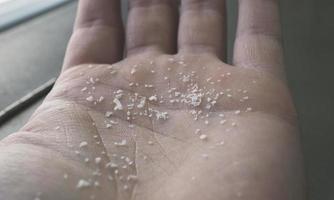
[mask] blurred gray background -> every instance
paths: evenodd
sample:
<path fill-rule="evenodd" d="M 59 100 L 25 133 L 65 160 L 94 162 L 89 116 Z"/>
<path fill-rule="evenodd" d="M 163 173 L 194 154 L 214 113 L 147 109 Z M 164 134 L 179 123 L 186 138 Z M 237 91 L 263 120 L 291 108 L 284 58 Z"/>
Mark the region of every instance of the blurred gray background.
<path fill-rule="evenodd" d="M 281 0 L 281 11 L 287 74 L 290 86 L 299 115 L 308 184 L 309 200 L 334 200 L 334 68 L 334 22 L 334 1 L 326 0 Z M 71 33 L 77 1 L 74 1 L 30 20 L 0 33 L 0 110 L 53 77 L 59 73 L 66 46 Z M 0 126 L 0 139 L 17 130 L 28 118 L 41 101 L 40 100 L 10 120 Z M 229 34 L 229 51 L 231 52 L 237 14 L 236 0 L 228 0 Z M 126 11 L 126 1 L 124 1 L 123 10 Z M 0 8 L 0 18 L 2 13 Z"/>

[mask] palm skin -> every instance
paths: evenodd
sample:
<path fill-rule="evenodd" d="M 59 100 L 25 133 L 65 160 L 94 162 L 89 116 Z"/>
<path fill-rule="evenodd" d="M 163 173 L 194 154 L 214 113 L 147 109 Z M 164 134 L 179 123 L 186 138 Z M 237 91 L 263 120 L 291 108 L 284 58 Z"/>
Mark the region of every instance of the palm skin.
<path fill-rule="evenodd" d="M 25 126 L 20 131 L 4 139 L 0 144 L 0 195 L 6 199 L 32 199 L 36 197 L 42 199 L 162 199 L 213 199 L 259 199 L 303 199 L 303 180 L 298 131 L 294 108 L 285 82 L 272 73 L 257 69 L 225 64 L 212 53 L 196 53 L 184 51 L 174 55 L 162 54 L 155 51 L 147 51 L 129 56 L 122 61 L 110 64 L 87 63 L 69 67 L 64 69 L 53 89 Z"/>

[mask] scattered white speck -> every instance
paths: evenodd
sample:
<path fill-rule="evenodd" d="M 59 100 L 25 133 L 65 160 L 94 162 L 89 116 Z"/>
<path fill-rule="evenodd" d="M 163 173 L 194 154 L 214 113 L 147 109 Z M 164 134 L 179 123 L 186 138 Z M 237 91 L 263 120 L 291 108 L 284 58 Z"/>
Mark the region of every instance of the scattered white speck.
<path fill-rule="evenodd" d="M 121 142 L 115 142 L 114 144 L 117 146 L 126 146 L 127 145 L 127 141 L 128 140 L 125 139 L 121 140 Z"/>
<path fill-rule="evenodd" d="M 101 102 L 105 99 L 104 96 L 100 96 L 98 100 L 98 102 Z"/>
<path fill-rule="evenodd" d="M 135 67 L 131 69 L 130 74 L 134 74 L 136 72 L 136 68 Z"/>
<path fill-rule="evenodd" d="M 208 136 L 206 134 L 202 134 L 198 137 L 202 140 L 207 140 Z"/>
<path fill-rule="evenodd" d="M 115 98 L 113 101 L 115 104 L 114 110 L 123 110 L 123 107 L 120 101 L 118 100 L 120 99 Z"/>
<path fill-rule="evenodd" d="M 148 141 L 149 146 L 150 145 L 153 145 L 154 144 L 153 141 Z"/>
<path fill-rule="evenodd" d="M 221 119 L 220 124 L 225 124 L 226 122 L 226 120 L 222 120 Z"/>
<path fill-rule="evenodd" d="M 127 180 L 130 181 L 135 181 L 133 182 L 137 181 L 138 177 L 135 175 L 128 175 Z"/>
<path fill-rule="evenodd" d="M 118 168 L 118 165 L 116 163 L 110 162 L 106 164 L 105 167 L 106 168 L 112 168 L 110 169 L 114 168 Z"/>
<path fill-rule="evenodd" d="M 83 92 L 87 90 L 89 88 L 85 87 L 84 87 L 80 90 Z"/>
<path fill-rule="evenodd" d="M 196 180 L 196 178 L 197 177 L 193 176 L 191 178 L 192 181 Z"/>
<path fill-rule="evenodd" d="M 35 195 L 37 196 L 33 199 L 36 200 L 41 200 L 41 196 L 42 194 L 43 193 L 39 192 Z"/>
<path fill-rule="evenodd" d="M 86 98 L 87 101 L 92 102 L 94 101 L 94 97 L 92 96 L 90 96 Z"/>
<path fill-rule="evenodd" d="M 86 147 L 88 144 L 86 141 L 82 141 L 79 145 L 80 148 Z"/>
<path fill-rule="evenodd" d="M 247 109 L 246 107 L 246 112 L 251 112 L 252 110 L 251 106 L 250 108 L 249 106 Z"/>
<path fill-rule="evenodd" d="M 235 113 L 236 115 L 237 113 L 237 115 L 241 113 L 241 111 L 240 110 L 236 110 Z"/>
<path fill-rule="evenodd" d="M 206 120 L 203 122 L 207 125 L 210 123 L 208 122 L 210 121 Z"/>
<path fill-rule="evenodd" d="M 100 185 L 101 184 L 97 181 L 95 181 L 94 184 L 95 187 L 99 187 Z"/>
<path fill-rule="evenodd" d="M 209 155 L 207 154 L 203 154 L 201 155 L 204 159 L 208 159 Z"/>
<path fill-rule="evenodd" d="M 55 130 L 59 130 L 60 128 L 60 126 L 56 126 L 55 129 Z"/>
<path fill-rule="evenodd" d="M 236 126 L 236 123 L 234 122 L 233 121 L 231 125 L 233 126 Z"/>
<path fill-rule="evenodd" d="M 100 164 L 102 159 L 101 157 L 96 157 L 95 159 L 95 163 L 98 164 Z"/>
<path fill-rule="evenodd" d="M 169 115 L 167 114 L 169 113 L 165 112 L 156 111 L 156 118 L 159 119 L 167 120 Z"/>
<path fill-rule="evenodd" d="M 87 188 L 91 186 L 91 183 L 89 181 L 82 179 L 80 179 L 77 184 L 76 188 L 79 189 L 83 189 Z"/>
<path fill-rule="evenodd" d="M 145 105 L 146 101 L 146 97 L 142 97 L 140 100 L 139 105 L 138 103 L 137 108 L 143 108 Z"/>
<path fill-rule="evenodd" d="M 66 181 L 68 178 L 68 174 L 66 172 L 63 176 L 63 177 Z"/>
<path fill-rule="evenodd" d="M 128 190 L 129 188 L 129 186 L 128 185 L 124 185 L 123 188 L 123 190 Z"/>
<path fill-rule="evenodd" d="M 84 161 L 86 163 L 87 163 L 91 160 L 89 158 L 85 158 Z"/>
<path fill-rule="evenodd" d="M 109 111 L 108 110 L 105 114 L 106 117 L 111 117 L 113 114 L 113 112 Z"/>
<path fill-rule="evenodd" d="M 219 118 L 220 117 L 222 118 L 226 116 L 223 114 L 219 114 Z"/>
<path fill-rule="evenodd" d="M 152 95 L 154 96 L 149 97 L 149 101 L 157 101 L 158 100 L 156 95 Z"/>
<path fill-rule="evenodd" d="M 200 129 L 196 129 L 195 132 L 195 134 L 199 134 L 201 130 Z"/>

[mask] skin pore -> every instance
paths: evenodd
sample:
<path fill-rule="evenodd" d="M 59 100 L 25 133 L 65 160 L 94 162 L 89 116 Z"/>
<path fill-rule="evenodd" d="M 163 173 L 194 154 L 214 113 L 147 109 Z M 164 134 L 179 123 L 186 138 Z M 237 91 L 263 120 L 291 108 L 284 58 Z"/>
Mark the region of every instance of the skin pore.
<path fill-rule="evenodd" d="M 80 0 L 74 32 L 67 51 L 63 70 L 53 89 L 25 126 L 19 131 L 2 140 L 0 144 L 0 199 L 92 199 L 181 200 L 188 199 L 201 200 L 236 199 L 259 200 L 301 200 L 305 198 L 302 160 L 295 110 L 283 76 L 282 48 L 279 42 L 278 5 L 276 0 L 239 0 L 240 12 L 234 60 L 234 65 L 224 64 L 225 40 L 225 6 L 223 1 L 213 0 L 181 0 L 181 10 L 178 18 L 176 1 L 150 0 L 131 0 L 126 35 L 126 56 L 122 58 L 124 33 L 120 18 L 119 1 L 99 0 L 93 3 L 88 0 Z"/>

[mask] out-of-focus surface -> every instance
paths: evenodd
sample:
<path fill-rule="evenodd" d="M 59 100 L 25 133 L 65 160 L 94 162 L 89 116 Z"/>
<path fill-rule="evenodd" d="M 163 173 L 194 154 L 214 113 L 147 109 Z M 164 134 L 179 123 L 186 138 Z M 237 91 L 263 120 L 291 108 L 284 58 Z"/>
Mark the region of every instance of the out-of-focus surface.
<path fill-rule="evenodd" d="M 334 1 L 326 0 L 281 0 L 281 8 L 287 73 L 290 87 L 292 91 L 299 115 L 308 183 L 309 200 L 334 200 L 334 92 L 333 85 L 334 63 L 333 59 L 334 53 L 334 24 L 331 22 L 334 16 Z M 0 62 L 2 71 L 4 59 L 8 65 L 17 66 L 10 63 L 29 63 L 29 67 L 23 65 L 18 70 L 8 67 L 6 72 L 0 71 L 0 95 L 0 107 L 4 95 L 1 91 L 4 83 L 8 88 L 7 95 L 24 91 L 37 86 L 59 72 L 66 43 L 69 36 L 74 15 L 75 5 L 72 4 L 43 16 L 12 30 L 17 35 L 11 35 L 9 31 L 0 35 Z M 0 127 L 0 138 L 18 129 L 28 118 L 40 102 L 38 102 L 15 118 Z M 233 45 L 233 37 L 237 10 L 235 0 L 228 0 L 229 16 L 229 39 L 228 44 L 230 52 Z M 26 41 L 24 34 L 31 37 L 35 41 L 30 44 Z M 23 28 L 29 24 L 35 27 L 34 33 L 29 33 L 30 28 Z M 2 76 L 15 77 L 4 82 Z M 12 48 L 11 54 L 1 49 Z M 15 44 L 16 50 L 9 44 Z M 15 78 L 17 73 L 22 78 Z M 2 39 L 5 35 L 8 41 Z M 47 32 L 52 36 L 46 37 Z M 14 37 L 19 37 L 16 42 Z M 37 45 L 33 47 L 29 48 L 30 45 Z M 25 57 L 25 62 L 20 60 Z M 51 57 L 44 58 L 47 55 Z M 13 86 L 17 85 L 18 89 Z"/>
<path fill-rule="evenodd" d="M 302 140 L 308 180 L 309 199 L 314 200 L 334 200 L 334 63 L 333 59 L 334 53 L 334 26 L 333 22 L 334 14 L 334 1 L 328 0 L 282 0 L 282 16 L 284 39 L 285 54 L 289 83 L 299 115 L 300 125 L 302 133 Z"/>
<path fill-rule="evenodd" d="M 75 3 L 70 5 L 57 9 L 11 29 L 0 33 L 0 98 L 0 110 L 6 106 L 55 76 L 59 73 L 67 42 L 72 31 L 72 26 L 75 13 Z"/>

